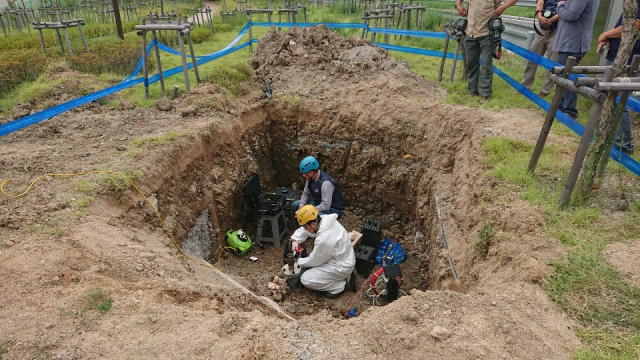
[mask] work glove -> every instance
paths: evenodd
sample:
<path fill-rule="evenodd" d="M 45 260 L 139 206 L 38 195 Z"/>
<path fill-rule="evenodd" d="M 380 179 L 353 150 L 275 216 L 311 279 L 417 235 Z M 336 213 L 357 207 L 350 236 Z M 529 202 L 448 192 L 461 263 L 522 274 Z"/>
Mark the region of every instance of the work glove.
<path fill-rule="evenodd" d="M 297 253 L 298 252 L 300 247 L 297 241 L 293 240 L 291 242 L 291 251 L 295 253 Z"/>

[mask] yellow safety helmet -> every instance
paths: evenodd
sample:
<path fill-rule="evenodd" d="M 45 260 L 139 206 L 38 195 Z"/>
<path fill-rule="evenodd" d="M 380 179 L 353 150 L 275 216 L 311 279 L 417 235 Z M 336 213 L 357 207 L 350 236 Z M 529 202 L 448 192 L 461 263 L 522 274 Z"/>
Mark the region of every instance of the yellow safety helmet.
<path fill-rule="evenodd" d="M 297 212 L 296 217 L 298 222 L 300 226 L 302 226 L 306 224 L 310 221 L 316 220 L 318 215 L 318 212 L 314 205 L 303 205 Z"/>

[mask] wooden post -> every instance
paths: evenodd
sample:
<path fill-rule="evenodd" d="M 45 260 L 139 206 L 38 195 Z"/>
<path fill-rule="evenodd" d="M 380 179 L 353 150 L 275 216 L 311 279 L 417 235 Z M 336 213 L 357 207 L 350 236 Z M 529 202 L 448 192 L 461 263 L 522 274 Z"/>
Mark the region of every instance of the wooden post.
<path fill-rule="evenodd" d="M 39 23 L 40 25 L 39 19 L 36 19 L 36 26 L 38 27 L 39 37 L 43 53 L 45 56 L 46 58 L 46 53 L 45 44 L 43 38 L 42 29 L 39 28 Z"/>
<path fill-rule="evenodd" d="M 385 44 L 387 44 L 387 46 L 390 42 L 390 34 L 386 33 L 385 36 Z M 390 28 L 389 23 L 389 18 L 385 18 L 385 29 L 389 29 Z"/>
<path fill-rule="evenodd" d="M 15 17 L 17 30 L 21 33 L 22 31 L 21 19 L 19 15 L 20 14 L 16 14 Z"/>
<path fill-rule="evenodd" d="M 154 49 L 156 61 L 158 69 L 160 83 L 161 85 L 161 89 L 164 94 L 165 88 L 165 87 L 163 75 L 163 71 L 161 63 L 161 61 L 159 53 L 159 47 L 157 43 L 158 42 L 154 45 Z M 157 40 L 156 34 L 156 30 L 152 30 L 153 41 L 154 40 L 158 41 Z"/>
<path fill-rule="evenodd" d="M 83 21 L 79 21 L 78 24 L 79 31 L 85 48 L 86 52 L 90 52 L 84 35 L 81 22 Z"/>
<path fill-rule="evenodd" d="M 460 50 L 460 41 L 456 41 L 456 45 L 454 57 L 451 71 L 449 79 L 450 82 L 453 82 L 457 64 L 457 62 Z"/>
<path fill-rule="evenodd" d="M 586 185 L 592 188 L 593 182 L 596 178 L 601 178 L 608 162 L 609 158 L 622 117 L 627 102 L 630 94 L 628 91 L 622 91 L 619 95 L 619 101 L 617 105 L 609 104 L 609 101 L 604 102 L 602 110 L 608 112 L 599 119 L 597 127 L 598 134 L 594 136 L 594 141 L 590 146 L 589 155 L 586 164 L 591 165 L 596 165 L 596 159 L 598 159 L 595 174 L 586 165 L 580 179 L 580 190 L 581 194 L 585 194 L 584 190 Z M 625 78 L 617 78 L 623 82 L 636 75 L 640 61 L 640 56 L 634 55 Z M 617 54 L 626 54 L 629 48 L 623 49 Z M 608 96 L 607 100 L 611 100 L 614 95 Z"/>
<path fill-rule="evenodd" d="M 410 0 L 409 3 L 409 8 L 406 13 L 406 18 L 407 30 L 410 30 L 411 26 L 411 12 L 412 0 Z"/>
<path fill-rule="evenodd" d="M 118 0 L 112 0 L 113 13 L 115 20 L 117 31 L 118 37 L 122 40 L 124 40 L 124 35 L 121 20 L 121 16 L 120 16 Z"/>
<path fill-rule="evenodd" d="M 208 6 L 207 11 L 208 9 L 207 13 L 209 25 L 213 35 L 215 36 L 215 31 L 213 21 L 213 15 L 212 11 Z"/>
<path fill-rule="evenodd" d="M 446 59 L 446 55 L 448 51 L 448 47 L 450 39 L 450 32 L 446 32 L 445 42 L 442 56 L 441 61 L 438 78 L 438 82 L 441 82 L 445 63 Z"/>
<path fill-rule="evenodd" d="M 249 49 L 250 53 L 253 53 L 252 42 L 253 38 L 252 37 L 252 27 L 251 18 L 251 14 L 252 13 L 248 12 L 248 22 L 249 26 L 248 30 L 249 40 Z"/>
<path fill-rule="evenodd" d="M 372 33 L 371 37 L 371 41 L 373 42 L 377 41 L 375 40 L 376 38 L 376 33 L 374 33 L 376 32 Z M 379 19 L 376 17 L 374 21 L 374 27 L 377 28 L 379 24 L 378 25 Z"/>
<path fill-rule="evenodd" d="M 62 37 L 60 33 L 59 28 L 56 28 L 56 31 L 60 46 L 63 54 L 65 53 L 64 43 L 63 45 Z"/>
<path fill-rule="evenodd" d="M 401 7 L 399 7 L 399 17 L 398 22 L 396 27 L 397 31 L 398 29 L 402 30 L 404 27 L 404 23 L 406 15 L 406 14 L 405 10 Z M 398 37 L 400 40 L 402 39 L 402 35 L 398 35 L 400 36 Z M 394 40 L 396 38 L 395 34 L 394 36 Z"/>
<path fill-rule="evenodd" d="M 149 100 L 149 93 L 148 72 L 148 66 L 146 54 L 147 41 L 146 40 L 146 30 L 142 30 L 142 48 L 143 68 L 144 82 L 145 94 L 145 98 Z M 144 18 L 141 21 L 143 26 L 146 22 Z"/>
<path fill-rule="evenodd" d="M 367 31 L 369 23 L 369 15 L 366 11 L 365 13 L 365 17 L 364 21 L 365 21 L 362 34 L 362 39 L 366 39 L 367 35 Z"/>
<path fill-rule="evenodd" d="M 189 46 L 191 58 L 192 58 L 192 62 L 196 79 L 197 83 L 201 82 L 198 69 L 197 62 L 194 51 L 190 35 L 190 32 L 187 32 L 187 41 Z"/>
<path fill-rule="evenodd" d="M 7 34 L 5 27 L 4 22 L 2 18 L 2 14 L 0 14 L 0 26 L 2 27 L 3 33 L 6 38 Z"/>
<path fill-rule="evenodd" d="M 182 62 L 183 73 L 185 81 L 185 87 L 187 94 L 190 90 L 189 77 L 185 51 L 184 45 L 183 36 L 181 31 L 177 31 L 176 30 L 178 39 L 180 50 Z M 180 25 L 182 21 L 178 20 L 178 25 Z"/>
<path fill-rule="evenodd" d="M 556 91 L 545 120 L 528 166 L 528 171 L 533 172 L 534 171 L 545 144 L 556 114 L 559 108 L 563 95 L 564 89 L 565 88 L 558 84 L 556 86 Z M 568 79 L 572 71 L 574 65 L 576 61 L 576 57 L 569 57 L 564 68 L 563 77 Z"/>
<path fill-rule="evenodd" d="M 562 209 L 566 208 L 570 201 L 571 195 L 586 155 L 588 148 L 593 136 L 597 123 L 600 118 L 602 112 L 603 104 L 602 102 L 594 102 L 592 106 L 588 121 L 583 134 L 575 157 L 562 193 L 559 201 L 559 205 Z M 605 72 L 603 81 L 608 82 L 613 78 L 614 73 L 614 69 L 612 67 Z"/>
<path fill-rule="evenodd" d="M 197 63 L 190 34 L 190 29 L 188 29 L 184 32 L 186 32 L 187 40 L 192 61 L 195 76 L 198 84 L 201 82 L 200 79 L 198 70 Z M 187 18 L 185 15 L 184 18 L 185 23 L 188 23 Z"/>
<path fill-rule="evenodd" d="M 69 37 L 68 35 L 67 26 L 65 26 L 64 25 L 63 30 L 65 37 L 66 42 L 70 56 L 73 56 L 72 50 Z"/>

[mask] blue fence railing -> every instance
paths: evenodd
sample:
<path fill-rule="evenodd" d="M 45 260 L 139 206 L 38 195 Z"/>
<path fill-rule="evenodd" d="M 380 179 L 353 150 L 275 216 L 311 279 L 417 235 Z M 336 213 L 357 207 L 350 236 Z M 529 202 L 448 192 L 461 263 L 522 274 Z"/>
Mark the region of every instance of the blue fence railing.
<path fill-rule="evenodd" d="M 159 74 L 150 77 L 146 83 L 143 77 L 134 78 L 142 70 L 142 55 L 132 74 L 128 76 L 119 84 L 13 121 L 0 125 L 0 137 L 14 132 L 85 104 L 130 87 L 143 83 L 147 86 L 160 80 Z M 291 23 L 255 22 L 246 24 L 233 41 L 220 51 L 211 54 L 196 57 L 196 64 L 201 65 L 239 50 L 258 40 L 252 39 L 240 45 L 234 46 L 247 32 L 251 26 L 262 27 L 300 27 L 321 25 L 337 29 L 366 29 L 372 33 L 436 38 L 441 39 L 445 38 L 446 34 L 438 32 L 376 28 L 370 28 L 366 25 L 361 23 Z M 548 111 L 550 104 L 525 87 L 498 68 L 494 66 L 495 73 L 516 90 L 542 109 Z M 548 70 L 559 64 L 503 39 L 503 47 L 527 60 L 532 61 Z M 610 153 L 610 157 L 636 175 L 640 177 L 640 163 L 615 147 Z M 385 50 L 404 52 L 436 57 L 442 57 L 443 52 L 439 51 L 395 45 L 374 43 Z M 584 131 L 584 127 L 572 118 L 559 110 L 556 114 L 556 119 L 581 137 Z M 640 100 L 631 96 L 626 107 L 636 112 L 640 112 Z M 182 65 L 163 72 L 163 77 L 169 77 L 182 72 Z M 166 52 L 179 55 L 177 51 L 158 43 L 159 48 Z M 145 56 L 149 56 L 152 46 L 156 44 L 154 39 L 147 47 Z M 446 58 L 453 59 L 454 53 L 447 53 Z M 190 70 L 194 65 L 188 62 L 187 66 Z"/>

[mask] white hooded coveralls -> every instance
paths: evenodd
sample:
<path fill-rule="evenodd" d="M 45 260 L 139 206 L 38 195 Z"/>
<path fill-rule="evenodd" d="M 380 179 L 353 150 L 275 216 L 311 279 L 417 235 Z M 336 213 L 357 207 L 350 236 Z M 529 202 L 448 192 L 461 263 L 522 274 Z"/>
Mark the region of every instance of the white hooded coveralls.
<path fill-rule="evenodd" d="M 298 264 L 303 268 L 310 268 L 301 275 L 301 282 L 305 287 L 319 291 L 325 291 L 333 294 L 337 294 L 343 291 L 350 276 L 355 266 L 355 255 L 350 238 L 346 230 L 337 220 L 338 214 L 322 215 L 317 234 L 311 234 L 301 227 L 294 232 L 291 238 L 301 244 L 309 237 L 315 237 L 314 249 L 308 257 L 299 259 Z"/>

